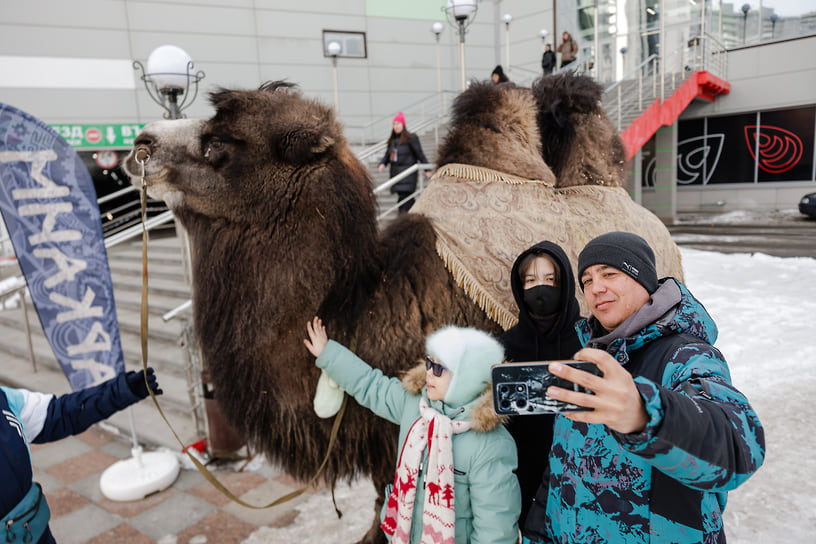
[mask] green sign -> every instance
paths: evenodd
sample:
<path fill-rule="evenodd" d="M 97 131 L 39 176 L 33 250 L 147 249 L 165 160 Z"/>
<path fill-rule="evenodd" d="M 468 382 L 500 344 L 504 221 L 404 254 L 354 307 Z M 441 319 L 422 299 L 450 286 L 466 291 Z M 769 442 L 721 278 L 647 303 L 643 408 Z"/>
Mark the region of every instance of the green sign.
<path fill-rule="evenodd" d="M 74 148 L 128 148 L 132 146 L 136 137 L 145 125 L 136 123 L 137 124 L 81 124 L 59 125 L 49 125 Z"/>
<path fill-rule="evenodd" d="M 414 19 L 419 20 L 442 21 L 446 19 L 444 8 L 448 3 L 444 0 L 414 0 L 410 2 L 395 2 L 392 0 L 366 0 L 366 15 L 370 17 L 384 17 L 400 19 Z"/>

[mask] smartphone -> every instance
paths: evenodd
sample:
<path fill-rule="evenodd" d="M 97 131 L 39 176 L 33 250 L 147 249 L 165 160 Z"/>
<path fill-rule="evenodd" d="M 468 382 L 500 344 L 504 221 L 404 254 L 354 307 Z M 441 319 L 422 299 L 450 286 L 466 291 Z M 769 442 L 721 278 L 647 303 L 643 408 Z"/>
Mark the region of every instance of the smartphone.
<path fill-rule="evenodd" d="M 600 376 L 602 375 L 595 364 L 587 361 L 560 360 L 558 361 L 540 361 L 516 363 L 507 363 L 493 366 L 491 370 L 494 408 L 495 412 L 500 415 L 529 415 L 581 411 L 587 411 L 592 409 L 553 399 L 546 394 L 547 388 L 553 386 L 584 393 L 593 394 L 590 390 L 576 384 L 555 376 L 549 372 L 549 365 L 558 362 Z"/>

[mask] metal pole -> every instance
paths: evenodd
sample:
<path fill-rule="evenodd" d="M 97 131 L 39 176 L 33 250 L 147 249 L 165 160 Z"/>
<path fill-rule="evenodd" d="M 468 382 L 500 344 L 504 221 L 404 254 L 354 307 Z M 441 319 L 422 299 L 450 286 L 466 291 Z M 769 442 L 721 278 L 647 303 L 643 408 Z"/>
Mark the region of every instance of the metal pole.
<path fill-rule="evenodd" d="M 437 149 L 439 145 L 439 133 L 438 135 L 439 121 L 443 112 L 442 102 L 441 79 L 440 41 L 440 36 L 437 32 L 436 37 L 436 61 L 437 83 L 438 104 L 437 121 L 434 126 L 435 142 Z"/>
<path fill-rule="evenodd" d="M 593 49 L 593 72 L 596 80 L 600 80 L 599 51 L 599 30 L 598 19 L 599 11 L 598 0 L 594 0 L 594 18 Z"/>
<path fill-rule="evenodd" d="M 465 65 L 465 31 L 464 20 L 457 21 L 459 25 L 460 47 L 460 57 L 461 79 L 461 88 L 463 92 L 466 90 Z"/>
<path fill-rule="evenodd" d="M 510 23 L 506 23 L 506 63 L 507 69 L 506 73 L 509 78 L 511 74 L 510 61 Z"/>
<path fill-rule="evenodd" d="M 23 312 L 23 316 L 24 328 L 27 341 L 27 345 L 34 372 L 37 372 L 37 364 L 33 347 L 31 332 L 28 316 L 28 312 L 26 304 L 26 287 L 22 286 L 19 291 L 21 308 Z"/>
<path fill-rule="evenodd" d="M 338 82 L 337 69 L 337 56 L 332 56 L 333 74 L 334 99 L 335 112 L 339 112 Z"/>
<path fill-rule="evenodd" d="M 701 29 L 699 41 L 697 45 L 699 55 L 698 66 L 697 70 L 707 70 L 706 59 L 704 54 L 706 38 L 705 35 L 705 28 L 706 0 L 701 1 Z"/>
<path fill-rule="evenodd" d="M 664 79 L 665 61 L 665 17 L 664 0 L 660 0 L 660 38 L 659 42 L 660 52 L 660 64 L 659 68 L 660 84 L 660 92 L 661 104 L 665 97 L 664 95 L 665 91 Z"/>
<path fill-rule="evenodd" d="M 179 106 L 178 99 L 179 96 L 184 93 L 184 90 L 175 88 L 171 88 L 160 92 L 166 93 L 168 97 L 169 110 L 169 115 L 171 120 L 176 120 L 182 118 L 181 110 Z"/>

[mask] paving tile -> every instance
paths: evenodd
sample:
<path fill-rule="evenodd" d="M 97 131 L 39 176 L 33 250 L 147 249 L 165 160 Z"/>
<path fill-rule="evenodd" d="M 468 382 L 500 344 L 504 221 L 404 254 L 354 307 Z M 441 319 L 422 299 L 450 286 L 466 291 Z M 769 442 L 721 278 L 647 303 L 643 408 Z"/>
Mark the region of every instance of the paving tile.
<path fill-rule="evenodd" d="M 215 510 L 214 506 L 202 499 L 183 493 L 178 493 L 173 497 L 129 520 L 130 524 L 143 533 L 156 540 L 169 535 L 174 535 L 200 520 Z"/>
<path fill-rule="evenodd" d="M 212 474 L 235 496 L 239 497 L 266 481 L 266 478 L 253 472 L 235 472 L 219 471 Z M 223 506 L 232 500 L 225 495 L 212 484 L 206 480 L 203 482 L 188 491 L 192 495 L 199 497 L 217 506 Z"/>
<path fill-rule="evenodd" d="M 296 479 L 287 473 L 281 473 L 272 478 L 275 481 L 291 487 L 293 489 L 300 489 L 309 482 Z M 319 478 L 311 487 L 303 493 L 311 495 L 318 492 L 326 487 L 326 482 Z"/>
<path fill-rule="evenodd" d="M 121 438 L 117 438 L 97 447 L 101 451 L 103 451 L 115 457 L 120 460 L 126 459 L 132 457 L 131 448 L 132 450 L 132 442 Z"/>
<path fill-rule="evenodd" d="M 70 483 L 75 482 L 95 473 L 102 471 L 119 459 L 98 450 L 92 450 L 81 454 L 60 463 L 54 464 L 46 469 L 48 473 L 58 478 L 65 483 Z"/>
<path fill-rule="evenodd" d="M 100 481 L 103 470 L 92 474 L 82 479 L 69 484 L 68 487 L 83 497 L 92 502 L 97 503 L 104 498 L 100 488 Z"/>
<path fill-rule="evenodd" d="M 264 509 L 256 508 L 248 508 L 234 502 L 224 505 L 221 509 L 249 523 L 258 526 L 268 525 L 308 497 L 304 494 L 289 501 L 273 507 Z M 252 505 L 263 506 L 276 500 L 295 490 L 278 482 L 268 480 L 239 497 L 247 503 Z"/>
<path fill-rule="evenodd" d="M 109 512 L 120 516 L 125 519 L 130 519 L 139 515 L 177 496 L 179 492 L 171 488 L 159 492 L 148 496 L 141 500 L 129 501 L 113 501 L 101 496 L 95 503 L 102 508 Z"/>
<path fill-rule="evenodd" d="M 122 523 L 121 518 L 104 510 L 93 504 L 91 504 L 64 516 L 51 520 L 50 525 L 56 541 L 61 544 L 83 544 L 89 540 L 117 526 Z"/>
<path fill-rule="evenodd" d="M 268 527 L 275 528 L 281 528 L 286 527 L 292 524 L 296 519 L 300 513 L 300 510 L 292 509 L 282 515 L 268 525 Z"/>
<path fill-rule="evenodd" d="M 66 484 L 56 477 L 33 465 L 33 480 L 41 484 L 41 485 L 47 496 L 50 491 L 63 487 Z"/>
<path fill-rule="evenodd" d="M 54 465 L 81 454 L 92 451 L 92 447 L 75 437 L 69 437 L 52 443 L 44 444 L 31 444 L 32 464 L 41 469 L 46 469 Z"/>
<path fill-rule="evenodd" d="M 223 511 L 215 511 L 177 534 L 177 544 L 194 544 L 202 542 L 224 544 L 239 544 L 258 528 L 253 525 L 245 522 Z"/>
<path fill-rule="evenodd" d="M 193 468 L 194 469 L 182 469 L 172 487 L 180 491 L 187 491 L 199 485 L 205 480 L 198 470 Z"/>
<path fill-rule="evenodd" d="M 47 501 L 51 514 L 51 519 L 55 519 L 68 514 L 85 506 L 91 503 L 89 500 L 83 497 L 68 487 L 62 487 L 57 489 L 49 491 L 46 496 Z"/>
<path fill-rule="evenodd" d="M 112 434 L 96 426 L 93 426 L 81 434 L 74 436 L 78 439 L 92 447 L 97 448 L 116 439 Z"/>
<path fill-rule="evenodd" d="M 154 541 L 150 538 L 126 523 L 123 523 L 118 526 L 97 536 L 87 541 L 85 544 L 152 544 Z"/>

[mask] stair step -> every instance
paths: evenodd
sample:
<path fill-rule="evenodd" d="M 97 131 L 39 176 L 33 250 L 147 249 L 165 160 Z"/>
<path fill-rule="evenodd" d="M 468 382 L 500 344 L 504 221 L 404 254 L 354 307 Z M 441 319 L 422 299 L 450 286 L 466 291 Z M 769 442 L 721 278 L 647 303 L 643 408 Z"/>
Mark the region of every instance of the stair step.
<path fill-rule="evenodd" d="M 178 376 L 184 376 L 186 360 L 177 336 L 173 338 L 167 333 L 162 335 L 150 334 L 148 341 L 149 363 L 157 368 L 165 368 L 170 372 Z M 20 312 L 0 312 L 0 336 L 3 340 L 0 344 L 0 351 L 24 358 L 29 358 L 28 345 Z M 60 368 L 49 343 L 46 338 L 35 312 L 32 309 L 29 313 L 29 323 L 32 344 L 37 362 L 56 369 Z M 120 338 L 125 362 L 141 363 L 141 336 L 138 330 L 132 331 L 132 324 L 125 331 L 120 323 Z"/>

